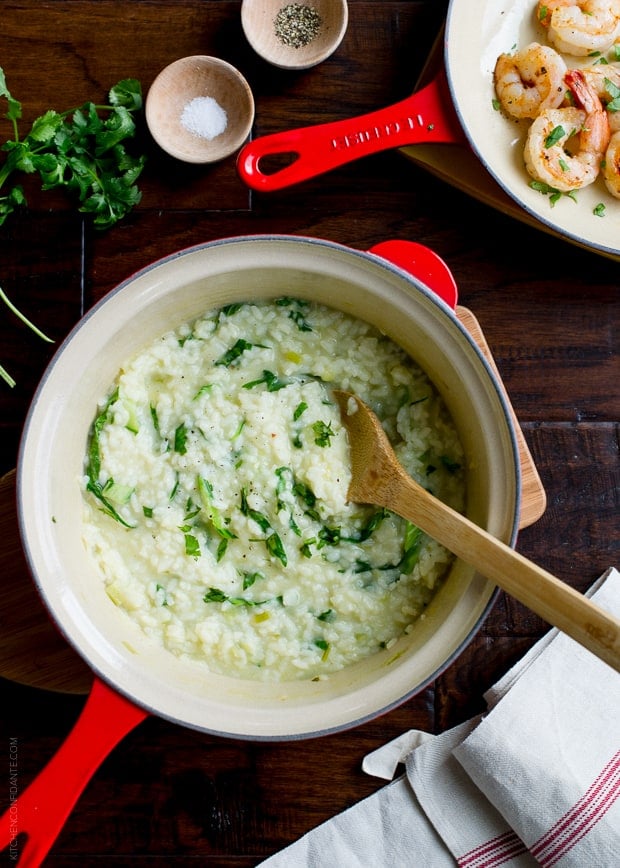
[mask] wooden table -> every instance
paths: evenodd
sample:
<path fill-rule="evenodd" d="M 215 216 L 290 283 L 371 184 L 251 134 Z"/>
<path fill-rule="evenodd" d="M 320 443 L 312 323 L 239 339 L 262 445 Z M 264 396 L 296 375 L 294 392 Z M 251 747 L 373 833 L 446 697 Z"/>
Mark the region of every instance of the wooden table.
<path fill-rule="evenodd" d="M 323 237 L 364 250 L 387 238 L 410 238 L 434 248 L 449 264 L 459 285 L 460 299 L 479 318 L 547 492 L 547 512 L 519 535 L 518 550 L 583 592 L 609 565 L 618 564 L 619 264 L 548 235 L 478 201 L 394 151 L 370 157 L 278 194 L 251 194 L 237 177 L 234 157 L 208 168 L 185 166 L 167 157 L 142 133 L 148 165 L 140 182 L 144 197 L 136 211 L 108 233 L 97 233 L 61 194 L 41 192 L 31 178 L 25 183 L 30 205 L 0 228 L 0 286 L 58 343 L 84 312 L 128 275 L 157 258 L 196 243 L 236 234 L 281 232 Z M 207 736 L 152 717 L 126 738 L 99 770 L 75 807 L 46 864 L 56 867 L 71 865 L 252 866 L 383 785 L 360 771 L 363 755 L 410 728 L 441 732 L 484 709 L 483 693 L 548 629 L 545 623 L 503 594 L 480 632 L 459 659 L 435 683 L 400 708 L 353 731 L 306 742 L 258 744 Z M 256 57 L 241 33 L 240 3 L 227 0 L 68 0 L 17 2 L 4 0 L 0 30 L 0 59 L 10 91 L 24 104 L 24 118 L 102 98 L 120 78 L 138 77 L 145 92 L 159 70 L 178 57 L 200 53 L 219 55 L 243 71 L 257 98 L 255 136 L 317 122 L 341 119 L 388 105 L 410 94 L 447 10 L 447 0 L 349 0 L 350 24 L 342 46 L 326 63 L 300 74 L 271 68 Z M 0 679 L 0 740 L 8 769 L 9 745 L 18 746 L 18 788 L 24 788 L 60 744 L 84 705 L 83 693 L 45 690 Z M 52 350 L 0 308 L 1 362 L 18 381 L 13 390 L 0 383 L 1 473 L 15 466 L 18 442 L 30 398 Z M 12 136 L 9 123 L 0 118 L 2 141 Z M 8 784 L 0 790 L 1 807 L 8 805 Z"/>

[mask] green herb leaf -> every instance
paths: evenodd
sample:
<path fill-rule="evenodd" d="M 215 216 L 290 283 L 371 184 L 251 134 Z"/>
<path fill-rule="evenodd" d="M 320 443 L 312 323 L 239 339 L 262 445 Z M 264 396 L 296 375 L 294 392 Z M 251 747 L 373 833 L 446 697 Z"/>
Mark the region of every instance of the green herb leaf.
<path fill-rule="evenodd" d="M 141 87 L 140 83 L 136 80 L 131 78 L 122 80 L 112 87 L 109 92 L 109 99 L 112 106 L 122 106 L 131 111 L 141 110 L 143 101 Z"/>
<path fill-rule="evenodd" d="M 265 543 L 268 552 L 280 561 L 285 568 L 288 562 L 287 555 L 282 542 L 278 534 L 274 531 L 271 535 L 266 538 Z"/>
<path fill-rule="evenodd" d="M 269 520 L 265 515 L 258 511 L 251 508 L 248 503 L 247 498 L 247 493 L 245 489 L 242 489 L 241 494 L 241 507 L 240 507 L 242 514 L 253 519 L 259 526 L 263 532 L 267 532 L 271 527 Z"/>
<path fill-rule="evenodd" d="M 174 442 L 174 451 L 180 454 L 186 454 L 187 450 L 187 440 L 188 432 L 184 423 L 182 423 L 175 429 Z"/>
<path fill-rule="evenodd" d="M 266 348 L 262 345 L 254 344 L 243 339 L 238 339 L 233 346 L 214 362 L 216 366 L 220 366 L 229 367 L 240 358 L 243 353 L 255 347 Z"/>
<path fill-rule="evenodd" d="M 199 543 L 197 539 L 194 535 L 189 533 L 184 533 L 185 545 L 185 551 L 186 555 L 194 557 L 201 557 L 201 552 Z"/>
<path fill-rule="evenodd" d="M 545 143 L 544 141 L 545 148 L 550 148 L 557 144 L 566 134 L 564 127 L 559 125 L 552 129 L 552 130 L 545 139 Z"/>
<path fill-rule="evenodd" d="M 125 527 L 130 529 L 136 527 L 125 521 L 109 500 L 105 497 L 101 484 L 89 478 L 86 485 L 87 491 L 91 492 L 101 504 L 101 511 L 105 514 L 112 518 Z"/>
<path fill-rule="evenodd" d="M 202 505 L 208 517 L 216 532 L 222 539 L 226 540 L 237 539 L 236 535 L 226 527 L 226 521 L 223 519 L 219 510 L 213 503 L 213 488 L 211 483 L 203 477 L 198 476 L 196 482 Z M 225 553 L 226 547 L 222 551 L 222 555 Z"/>
<path fill-rule="evenodd" d="M 266 384 L 268 392 L 274 392 L 284 388 L 288 385 L 288 383 L 278 378 L 275 374 L 268 370 L 264 370 L 262 377 L 242 385 L 244 389 L 251 389 L 262 384 Z"/>
<path fill-rule="evenodd" d="M 270 600 L 255 601 L 249 600 L 243 597 L 234 597 L 226 594 L 218 588 L 211 587 L 205 594 L 203 597 L 204 602 L 224 603 L 227 602 L 234 606 L 246 606 L 250 607 L 259 606 L 271 602 Z"/>
<path fill-rule="evenodd" d="M 298 420 L 308 407 L 307 403 L 302 401 L 297 406 L 294 412 L 293 416 L 293 420 L 296 421 Z"/>
<path fill-rule="evenodd" d="M 398 565 L 399 570 L 402 574 L 409 575 L 413 570 L 419 559 L 422 546 L 423 537 L 422 530 L 410 522 L 407 522 L 406 526 L 403 549 L 404 549 L 403 556 Z"/>
<path fill-rule="evenodd" d="M 312 425 L 312 429 L 315 435 L 314 441 L 316 445 L 323 448 L 328 447 L 331 445 L 330 441 L 334 434 L 330 423 L 326 423 L 323 421 L 319 420 Z"/>
<path fill-rule="evenodd" d="M 113 419 L 111 408 L 118 399 L 119 395 L 119 391 L 117 387 L 113 392 L 108 399 L 102 411 L 96 418 L 93 424 L 87 450 L 87 459 L 86 474 L 92 483 L 96 485 L 101 471 L 100 437 L 104 427 Z"/>
<path fill-rule="evenodd" d="M 258 571 L 256 572 L 243 572 L 243 590 L 246 590 L 254 585 L 256 581 L 264 579 L 264 575 Z"/>

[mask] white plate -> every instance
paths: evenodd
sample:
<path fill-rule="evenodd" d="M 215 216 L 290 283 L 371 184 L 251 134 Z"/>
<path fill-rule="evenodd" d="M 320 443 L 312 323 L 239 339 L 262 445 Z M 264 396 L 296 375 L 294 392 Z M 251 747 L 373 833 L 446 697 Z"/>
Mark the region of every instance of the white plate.
<path fill-rule="evenodd" d="M 620 257 L 620 201 L 608 193 L 602 179 L 576 193 L 577 201 L 564 195 L 552 206 L 550 197 L 533 190 L 529 185 L 530 178 L 524 167 L 523 152 L 528 123 L 511 121 L 494 108 L 493 71 L 498 55 L 524 46 L 533 41 L 548 44 L 545 30 L 536 20 L 536 0 L 452 0 L 448 12 L 446 31 L 445 58 L 447 73 L 455 108 L 471 146 L 486 169 L 516 202 L 528 213 L 553 231 L 580 245 L 611 257 Z M 572 67 L 590 65 L 593 59 L 566 57 L 567 66 Z M 605 216 L 597 216 L 592 212 L 602 202 L 605 206 Z"/>

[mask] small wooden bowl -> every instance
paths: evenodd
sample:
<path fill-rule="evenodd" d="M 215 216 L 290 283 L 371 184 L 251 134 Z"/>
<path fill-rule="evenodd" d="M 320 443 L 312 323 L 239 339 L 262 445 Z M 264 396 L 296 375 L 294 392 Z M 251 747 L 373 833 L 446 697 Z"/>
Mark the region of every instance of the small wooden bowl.
<path fill-rule="evenodd" d="M 148 92 L 145 104 L 146 121 L 153 138 L 162 149 L 179 160 L 198 164 L 215 162 L 230 155 L 240 148 L 249 135 L 253 123 L 255 110 L 253 94 L 246 80 L 235 67 L 216 57 L 197 55 L 182 58 L 165 67 L 154 80 Z"/>
<path fill-rule="evenodd" d="M 347 28 L 348 20 L 348 8 L 346 0 L 303 0 L 289 3 L 285 0 L 243 0 L 241 8 L 242 27 L 248 41 L 257 54 L 274 66 L 287 69 L 305 69 L 316 65 L 331 55 L 341 43 Z M 304 19 L 306 23 L 304 37 Z"/>

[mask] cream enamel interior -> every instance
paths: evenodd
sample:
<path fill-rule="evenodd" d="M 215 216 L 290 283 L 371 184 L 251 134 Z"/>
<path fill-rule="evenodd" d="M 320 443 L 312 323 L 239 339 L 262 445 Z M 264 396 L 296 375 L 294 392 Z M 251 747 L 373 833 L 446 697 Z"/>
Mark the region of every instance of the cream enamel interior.
<path fill-rule="evenodd" d="M 493 107 L 494 93 L 493 72 L 498 55 L 535 41 L 548 45 L 544 28 L 536 21 L 536 0 L 452 0 L 449 8 L 446 28 L 445 61 L 454 105 L 470 144 L 485 167 L 515 201 L 550 230 L 565 236 L 581 246 L 594 249 L 613 258 L 620 256 L 620 201 L 609 194 L 600 178 L 594 184 L 577 192 L 577 202 L 564 196 L 552 207 L 548 197 L 530 188 L 528 175 L 524 166 L 523 153 L 527 124 L 509 120 Z M 566 56 L 567 66 L 580 67 L 593 64 L 593 58 L 576 58 Z M 605 217 L 593 214 L 599 203 L 605 204 Z"/>
<path fill-rule="evenodd" d="M 57 352 L 38 389 L 27 420 L 18 463 L 18 511 L 24 547 L 40 591 L 61 631 L 104 680 L 152 712 L 196 729 L 243 738 L 270 739 L 306 737 L 349 727 L 395 706 L 435 678 L 473 635 L 493 597 L 494 587 L 459 560 L 416 629 L 394 647 L 333 676 L 328 681 L 261 684 L 209 674 L 203 666 L 179 659 L 157 647 L 111 603 L 80 541 L 82 506 L 79 482 L 89 429 L 96 412 L 96 400 L 107 391 L 123 362 L 158 335 L 223 303 L 290 294 L 316 300 L 370 321 L 399 343 L 427 372 L 444 397 L 456 423 L 468 457 L 468 515 L 505 542 L 514 541 L 519 507 L 519 461 L 512 423 L 493 376 L 474 343 L 446 306 L 400 271 L 373 256 L 314 239 L 258 236 L 211 243 L 184 251 L 138 273 L 106 297 L 76 327 Z"/>

